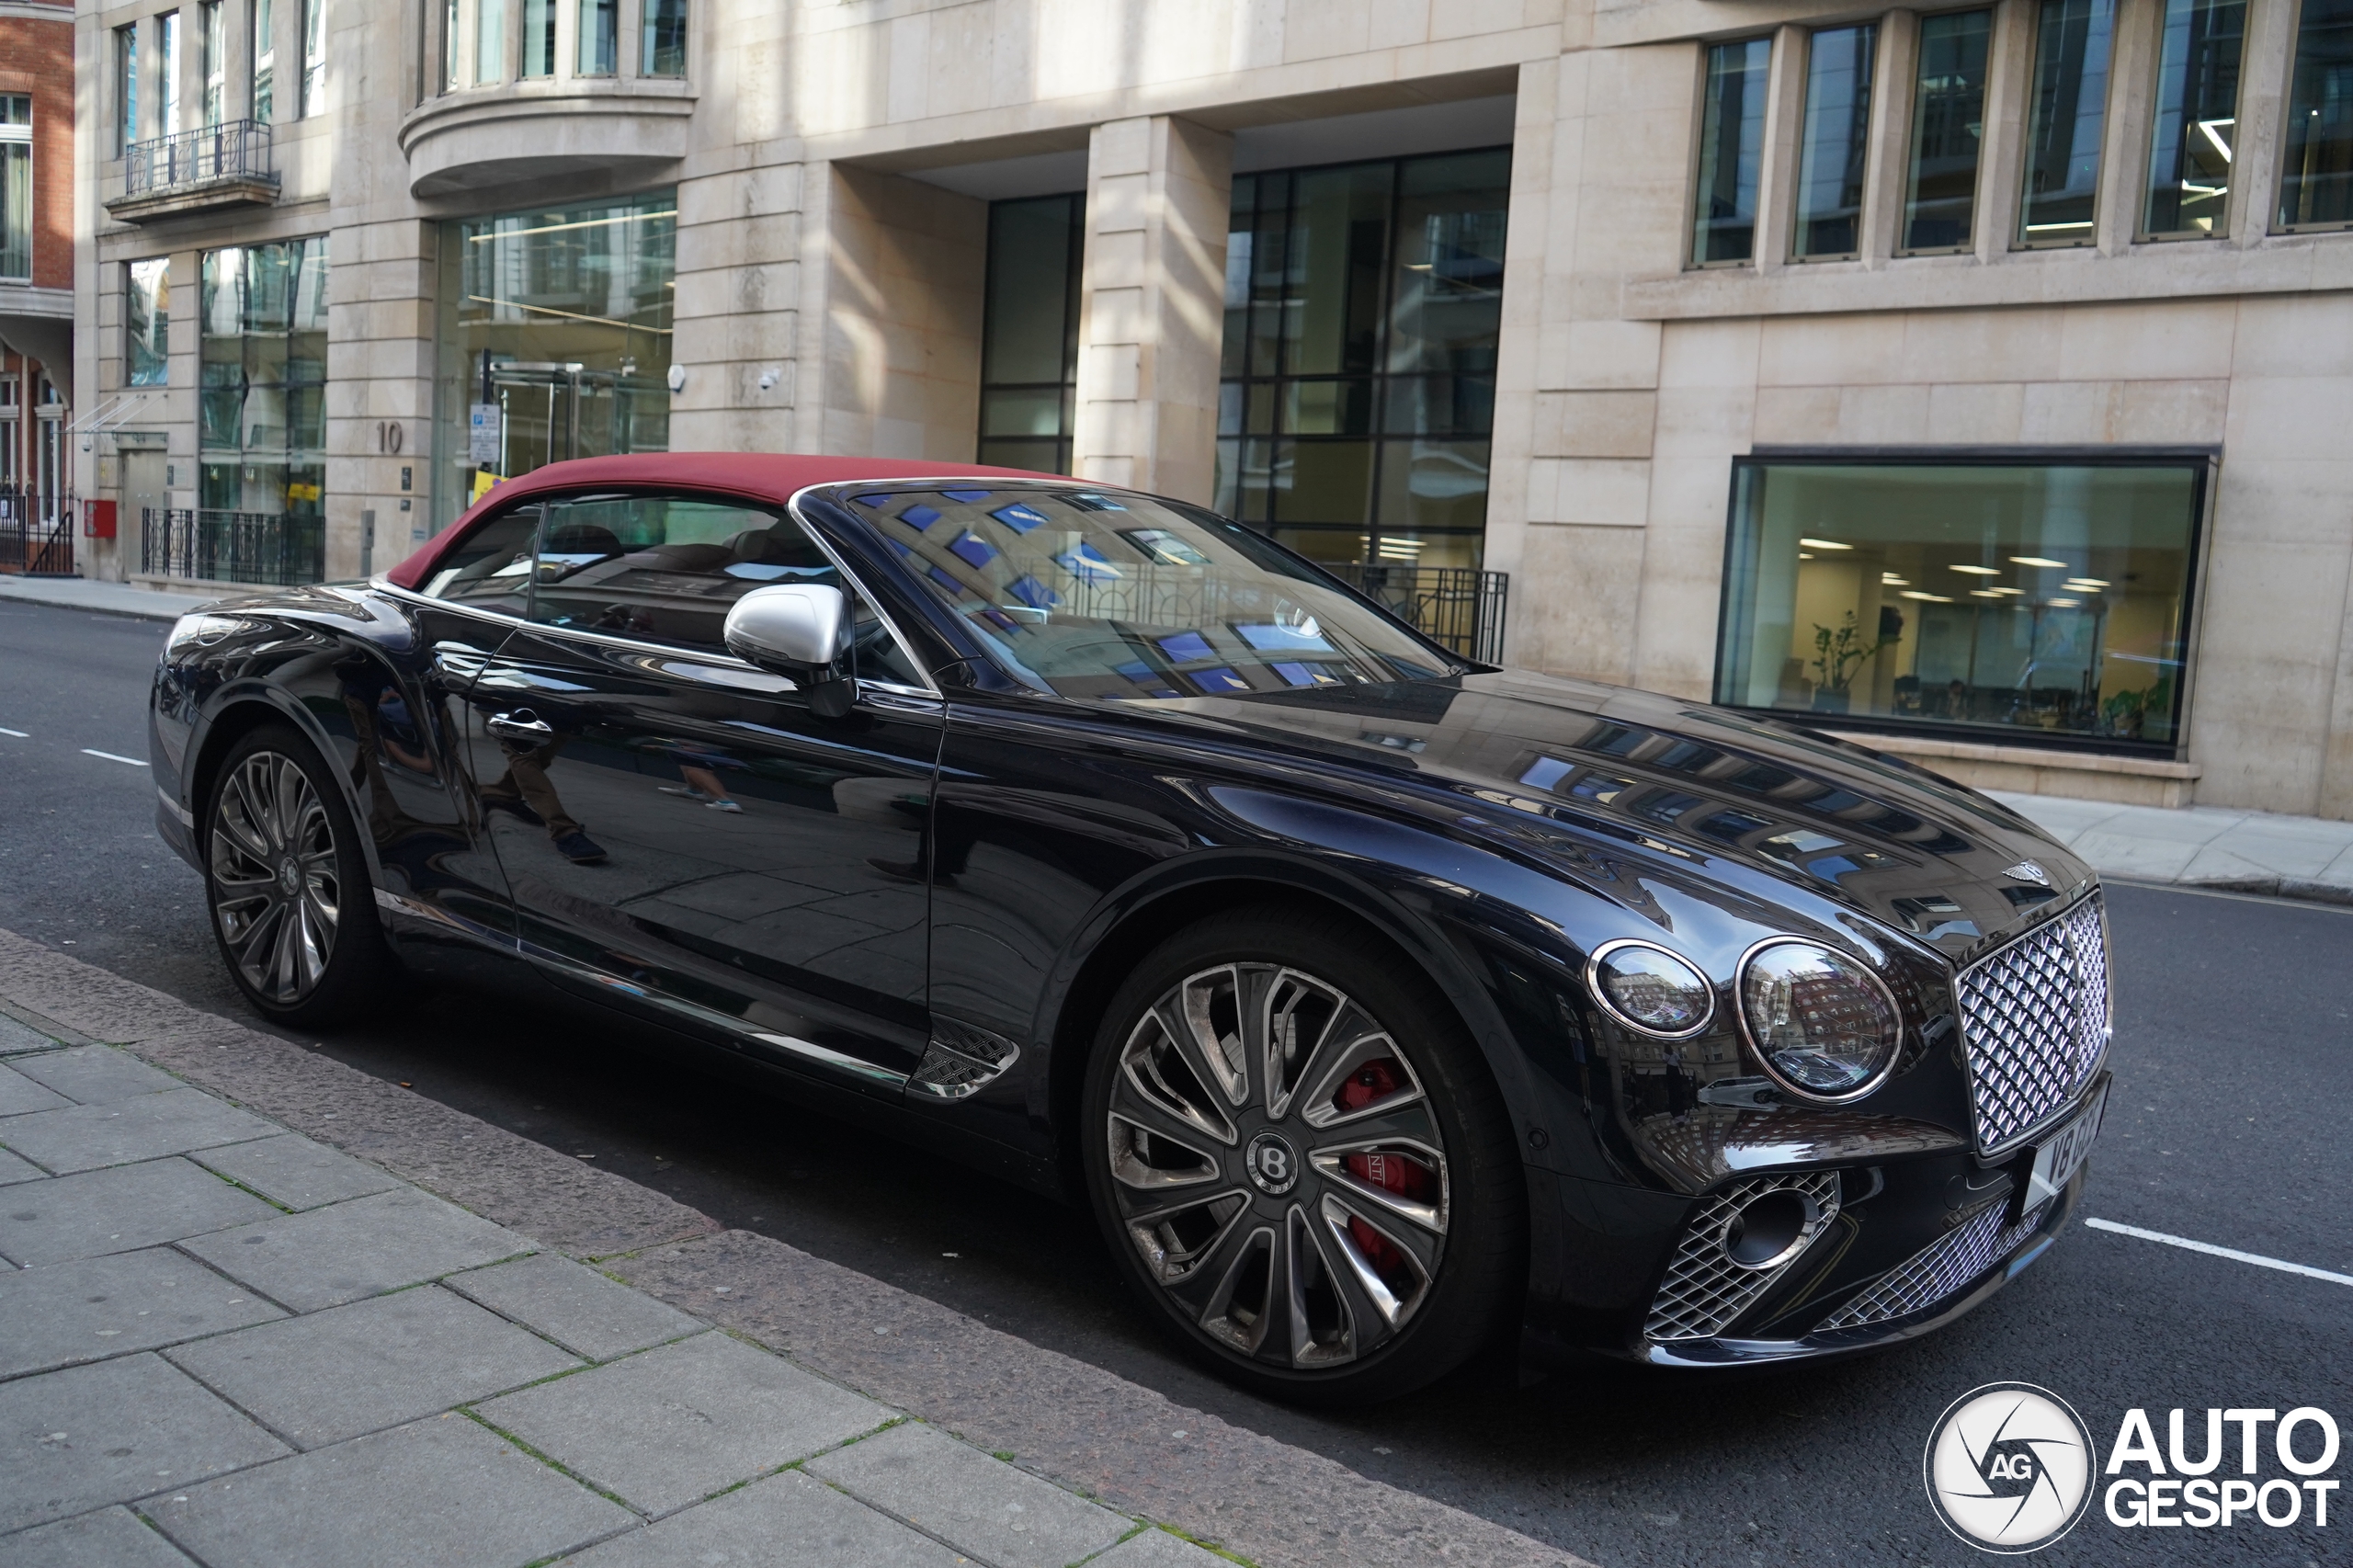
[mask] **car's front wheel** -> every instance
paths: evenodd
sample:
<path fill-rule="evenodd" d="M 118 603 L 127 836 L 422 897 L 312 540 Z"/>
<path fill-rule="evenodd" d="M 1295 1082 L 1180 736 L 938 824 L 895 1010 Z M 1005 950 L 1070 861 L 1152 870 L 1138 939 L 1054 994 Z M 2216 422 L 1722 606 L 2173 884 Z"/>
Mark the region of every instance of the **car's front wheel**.
<path fill-rule="evenodd" d="M 289 726 L 269 723 L 239 738 L 213 778 L 203 817 L 206 884 L 214 933 L 233 982 L 256 1009 L 277 1021 L 308 1027 L 345 1015 L 376 992 L 389 961 L 373 905 L 366 862 L 340 792 L 314 746 Z"/>
<path fill-rule="evenodd" d="M 1401 955 L 1369 931 L 1314 911 L 1270 908 L 1210 918 L 1172 937 L 1136 969 L 1108 1007 L 1089 1063 L 1081 1134 L 1093 1204 L 1125 1271 L 1159 1317 L 1232 1376 L 1275 1396 L 1362 1402 L 1404 1393 L 1460 1364 L 1505 1323 L 1522 1286 L 1526 1200 L 1507 1115 L 1486 1067 L 1449 1005 Z"/>

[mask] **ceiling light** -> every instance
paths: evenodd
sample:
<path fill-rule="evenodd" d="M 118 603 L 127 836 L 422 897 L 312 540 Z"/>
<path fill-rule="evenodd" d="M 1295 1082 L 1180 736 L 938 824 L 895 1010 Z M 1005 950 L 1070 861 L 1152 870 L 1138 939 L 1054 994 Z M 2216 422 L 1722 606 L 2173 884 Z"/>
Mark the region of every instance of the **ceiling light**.
<path fill-rule="evenodd" d="M 1992 590 L 1981 589 L 1970 591 L 1970 597 L 1984 597 L 1997 600 L 2005 597 L 1997 590 Z"/>
<path fill-rule="evenodd" d="M 2014 596 L 2022 595 L 2024 590 L 2011 586 L 1995 586 L 1986 591 L 1998 596 Z"/>
<path fill-rule="evenodd" d="M 1916 590 L 1905 590 L 1898 597 L 1917 601 L 1947 604 L 1954 602 L 1950 597 L 1932 594 Z"/>
<path fill-rule="evenodd" d="M 1816 558 L 1812 552 L 1806 551 L 1800 551 L 1798 557 L 1799 561 L 1810 561 Z"/>
<path fill-rule="evenodd" d="M 2083 577 L 2075 577 L 2065 580 L 2065 587 L 2089 590 L 2103 589 L 2110 585 L 2109 580 Z"/>
<path fill-rule="evenodd" d="M 2066 597 L 2055 597 L 2044 602 L 2051 608 L 2078 608 L 2081 601 L 2077 599 Z"/>
<path fill-rule="evenodd" d="M 2064 568 L 2066 562 L 2042 557 L 2014 556 L 2009 558 L 2012 562 L 2026 566 L 2042 568 Z"/>
<path fill-rule="evenodd" d="M 1999 569 L 1972 564 L 1951 564 L 1949 569 L 1957 573 L 1983 576 L 1996 576 L 2001 574 Z"/>
<path fill-rule="evenodd" d="M 1851 544 L 1813 538 L 1802 538 L 1797 541 L 1802 547 L 1817 550 L 1840 551 L 1850 551 L 1854 548 Z"/>
<path fill-rule="evenodd" d="M 1901 586 L 1909 585 L 1909 580 L 1898 574 L 1892 573 L 1883 573 L 1881 580 L 1883 585 L 1894 585 Z"/>

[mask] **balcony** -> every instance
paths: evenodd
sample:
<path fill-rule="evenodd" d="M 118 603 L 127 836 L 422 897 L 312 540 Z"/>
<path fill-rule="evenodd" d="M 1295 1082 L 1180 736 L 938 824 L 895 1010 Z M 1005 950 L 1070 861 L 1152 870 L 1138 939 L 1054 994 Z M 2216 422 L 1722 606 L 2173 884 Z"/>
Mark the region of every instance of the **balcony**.
<path fill-rule="evenodd" d="M 1468 568 L 1321 562 L 1328 570 L 1437 642 L 1467 657 L 1489 664 L 1502 664 L 1508 588 L 1508 574 Z"/>
<path fill-rule="evenodd" d="M 686 153 L 696 97 L 685 81 L 674 78 L 563 78 L 511 82 L 459 90 L 428 100 L 404 119 L 397 137 L 410 165 L 411 194 L 423 199 L 501 190 L 519 196 L 551 182 L 595 175 L 618 190 L 675 177 Z"/>
<path fill-rule="evenodd" d="M 271 126 L 250 119 L 238 119 L 131 144 L 124 153 L 124 193 L 105 202 L 108 213 L 119 220 L 138 224 L 179 215 L 250 205 L 272 206 L 278 199 L 281 182 L 273 167 Z"/>

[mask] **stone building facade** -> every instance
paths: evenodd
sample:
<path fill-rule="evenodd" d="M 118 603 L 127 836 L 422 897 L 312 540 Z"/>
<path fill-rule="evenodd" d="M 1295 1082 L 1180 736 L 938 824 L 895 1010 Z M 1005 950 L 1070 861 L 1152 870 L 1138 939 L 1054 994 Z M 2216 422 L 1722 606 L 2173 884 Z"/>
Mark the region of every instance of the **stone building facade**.
<path fill-rule="evenodd" d="M 0 505 L 0 520 L 20 506 L 38 533 L 63 527 L 62 501 L 72 484 L 68 433 L 73 420 L 74 40 L 72 6 L 63 0 L 18 0 L 0 6 L 0 490 L 12 497 Z M 14 540 L 0 546 L 0 570 L 44 564 Z"/>
<path fill-rule="evenodd" d="M 1507 574 L 1507 608 L 1482 601 L 1510 663 L 1716 699 L 1853 732 L 1972 782 L 2105 798 L 2353 816 L 2353 462 L 2338 432 L 2353 402 L 2353 16 L 2342 0 L 2006 0 L 1920 11 L 1758 0 L 183 0 L 177 47 L 161 49 L 168 0 L 80 7 L 79 378 L 100 399 L 145 394 L 79 457 L 78 485 L 213 546 L 157 551 L 132 526 L 97 569 L 120 576 L 249 575 L 309 562 L 332 577 L 383 569 L 495 478 L 574 451 L 747 449 L 1022 461 L 1220 506 L 1370 581 Z M 247 128 L 155 176 L 155 143 L 248 120 Z M 153 333 L 155 280 L 177 306 Z"/>

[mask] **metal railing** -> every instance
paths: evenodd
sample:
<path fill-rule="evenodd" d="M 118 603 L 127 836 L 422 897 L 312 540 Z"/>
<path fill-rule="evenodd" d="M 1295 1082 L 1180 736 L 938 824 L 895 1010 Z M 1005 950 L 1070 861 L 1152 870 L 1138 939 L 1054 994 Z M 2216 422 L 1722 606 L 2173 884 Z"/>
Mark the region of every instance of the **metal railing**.
<path fill-rule="evenodd" d="M 144 574 L 196 580 L 278 585 L 315 583 L 324 579 L 324 520 L 318 517 L 204 509 L 145 508 L 142 513 L 141 568 Z"/>
<path fill-rule="evenodd" d="M 125 195 L 151 194 L 217 179 L 240 178 L 275 184 L 278 177 L 272 166 L 272 127 L 253 119 L 238 119 L 131 144 L 124 152 Z"/>
<path fill-rule="evenodd" d="M 74 538 L 79 508 L 72 496 L 45 495 L 18 485 L 0 486 L 0 572 L 30 575 L 74 575 Z"/>
<path fill-rule="evenodd" d="M 1326 568 L 1436 641 L 1466 656 L 1490 665 L 1502 663 L 1509 574 L 1479 569 L 1324 562 Z"/>

